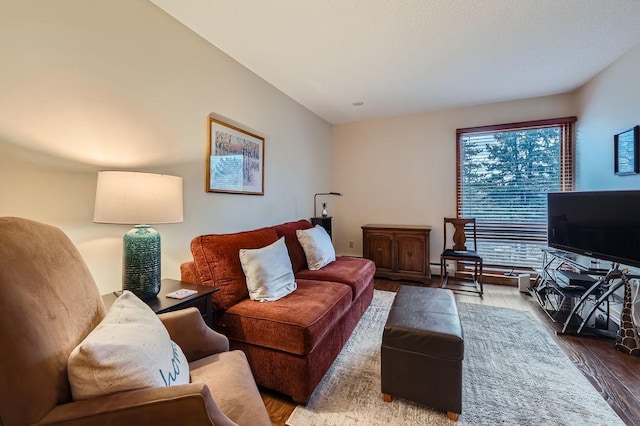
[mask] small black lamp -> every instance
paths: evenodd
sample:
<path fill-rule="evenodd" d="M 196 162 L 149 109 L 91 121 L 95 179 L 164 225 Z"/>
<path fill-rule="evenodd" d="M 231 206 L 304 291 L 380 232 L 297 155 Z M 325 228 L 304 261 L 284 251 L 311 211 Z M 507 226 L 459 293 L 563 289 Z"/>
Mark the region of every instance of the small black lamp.
<path fill-rule="evenodd" d="M 326 230 L 330 237 L 332 236 L 331 231 L 331 216 L 327 216 L 317 217 L 317 196 L 321 195 L 328 195 L 343 196 L 343 194 L 338 192 L 324 192 L 322 193 L 316 193 L 314 196 L 314 216 L 315 217 L 311 218 L 311 222 L 314 226 L 319 225 L 321 226 Z"/>

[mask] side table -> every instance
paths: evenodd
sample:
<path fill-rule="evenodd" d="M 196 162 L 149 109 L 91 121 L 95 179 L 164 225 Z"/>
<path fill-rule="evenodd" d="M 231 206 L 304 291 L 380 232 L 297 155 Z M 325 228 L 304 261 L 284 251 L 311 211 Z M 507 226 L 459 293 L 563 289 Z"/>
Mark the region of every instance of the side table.
<path fill-rule="evenodd" d="M 213 329 L 213 307 L 210 295 L 219 290 L 219 288 L 194 284 L 189 283 L 172 279 L 162 279 L 161 289 L 156 299 L 144 302 L 157 314 L 165 313 L 192 307 L 198 308 L 206 324 Z M 175 299 L 166 297 L 166 294 L 182 289 L 196 290 L 198 293 L 182 299 Z M 117 298 L 120 292 L 112 292 L 101 296 L 107 310 L 110 308 Z"/>

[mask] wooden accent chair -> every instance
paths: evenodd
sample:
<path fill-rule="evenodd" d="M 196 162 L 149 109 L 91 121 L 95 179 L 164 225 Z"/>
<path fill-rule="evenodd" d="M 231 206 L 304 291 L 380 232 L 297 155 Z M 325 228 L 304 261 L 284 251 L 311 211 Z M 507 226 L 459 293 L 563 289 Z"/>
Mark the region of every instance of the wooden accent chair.
<path fill-rule="evenodd" d="M 181 347 L 190 363 L 191 383 L 181 385 L 138 389 L 77 401 L 72 400 L 71 389 L 67 374 L 67 363 L 70 353 L 105 317 L 105 308 L 97 287 L 86 265 L 73 244 L 63 232 L 57 228 L 25 219 L 0 217 L 0 282 L 3 293 L 0 299 L 0 366 L 2 370 L 0 382 L 0 426 L 40 425 L 239 425 L 271 425 L 270 421 L 243 352 L 228 351 L 229 343 L 226 337 L 208 328 L 197 309 L 191 308 L 159 316 L 173 340 Z"/>
<path fill-rule="evenodd" d="M 483 266 L 483 259 L 477 252 L 477 230 L 475 218 L 444 218 L 444 238 L 443 251 L 440 258 L 440 263 L 441 287 L 446 289 L 448 282 L 448 274 L 446 264 L 447 260 L 465 263 L 473 263 L 474 267 L 473 280 L 473 285 L 462 285 L 450 288 L 453 290 L 462 291 L 467 291 L 477 293 L 482 297 L 483 293 L 483 284 L 482 280 Z M 468 231 L 472 232 L 473 240 L 473 250 L 468 250 L 466 243 Z M 447 229 L 453 227 L 454 231 L 452 239 L 453 245 L 448 248 Z"/>

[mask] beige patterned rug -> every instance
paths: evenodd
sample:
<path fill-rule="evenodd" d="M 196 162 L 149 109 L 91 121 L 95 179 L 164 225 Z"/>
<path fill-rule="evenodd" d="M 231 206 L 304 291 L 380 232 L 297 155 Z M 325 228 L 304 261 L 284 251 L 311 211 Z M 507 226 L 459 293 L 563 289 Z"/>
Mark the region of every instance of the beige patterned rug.
<path fill-rule="evenodd" d="M 463 425 L 623 425 L 622 421 L 561 350 L 541 324 L 528 313 L 514 310 L 462 303 L 458 303 L 465 339 L 465 357 L 463 371 L 463 412 L 456 424 Z M 297 406 L 286 424 L 292 426 L 381 425 L 453 425 L 444 413 L 401 399 L 395 399 L 390 403 L 383 403 L 380 391 L 380 347 L 383 328 L 395 293 L 376 290 L 372 304 L 363 317 L 348 342 L 315 391 L 306 407 Z"/>

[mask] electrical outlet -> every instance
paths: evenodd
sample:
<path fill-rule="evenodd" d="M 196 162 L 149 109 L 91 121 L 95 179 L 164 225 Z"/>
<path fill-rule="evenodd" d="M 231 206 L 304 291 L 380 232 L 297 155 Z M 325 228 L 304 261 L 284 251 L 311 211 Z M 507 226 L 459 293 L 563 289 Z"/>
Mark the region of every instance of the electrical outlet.
<path fill-rule="evenodd" d="M 349 240 L 349 248 L 354 248 L 354 242 L 353 240 Z"/>

